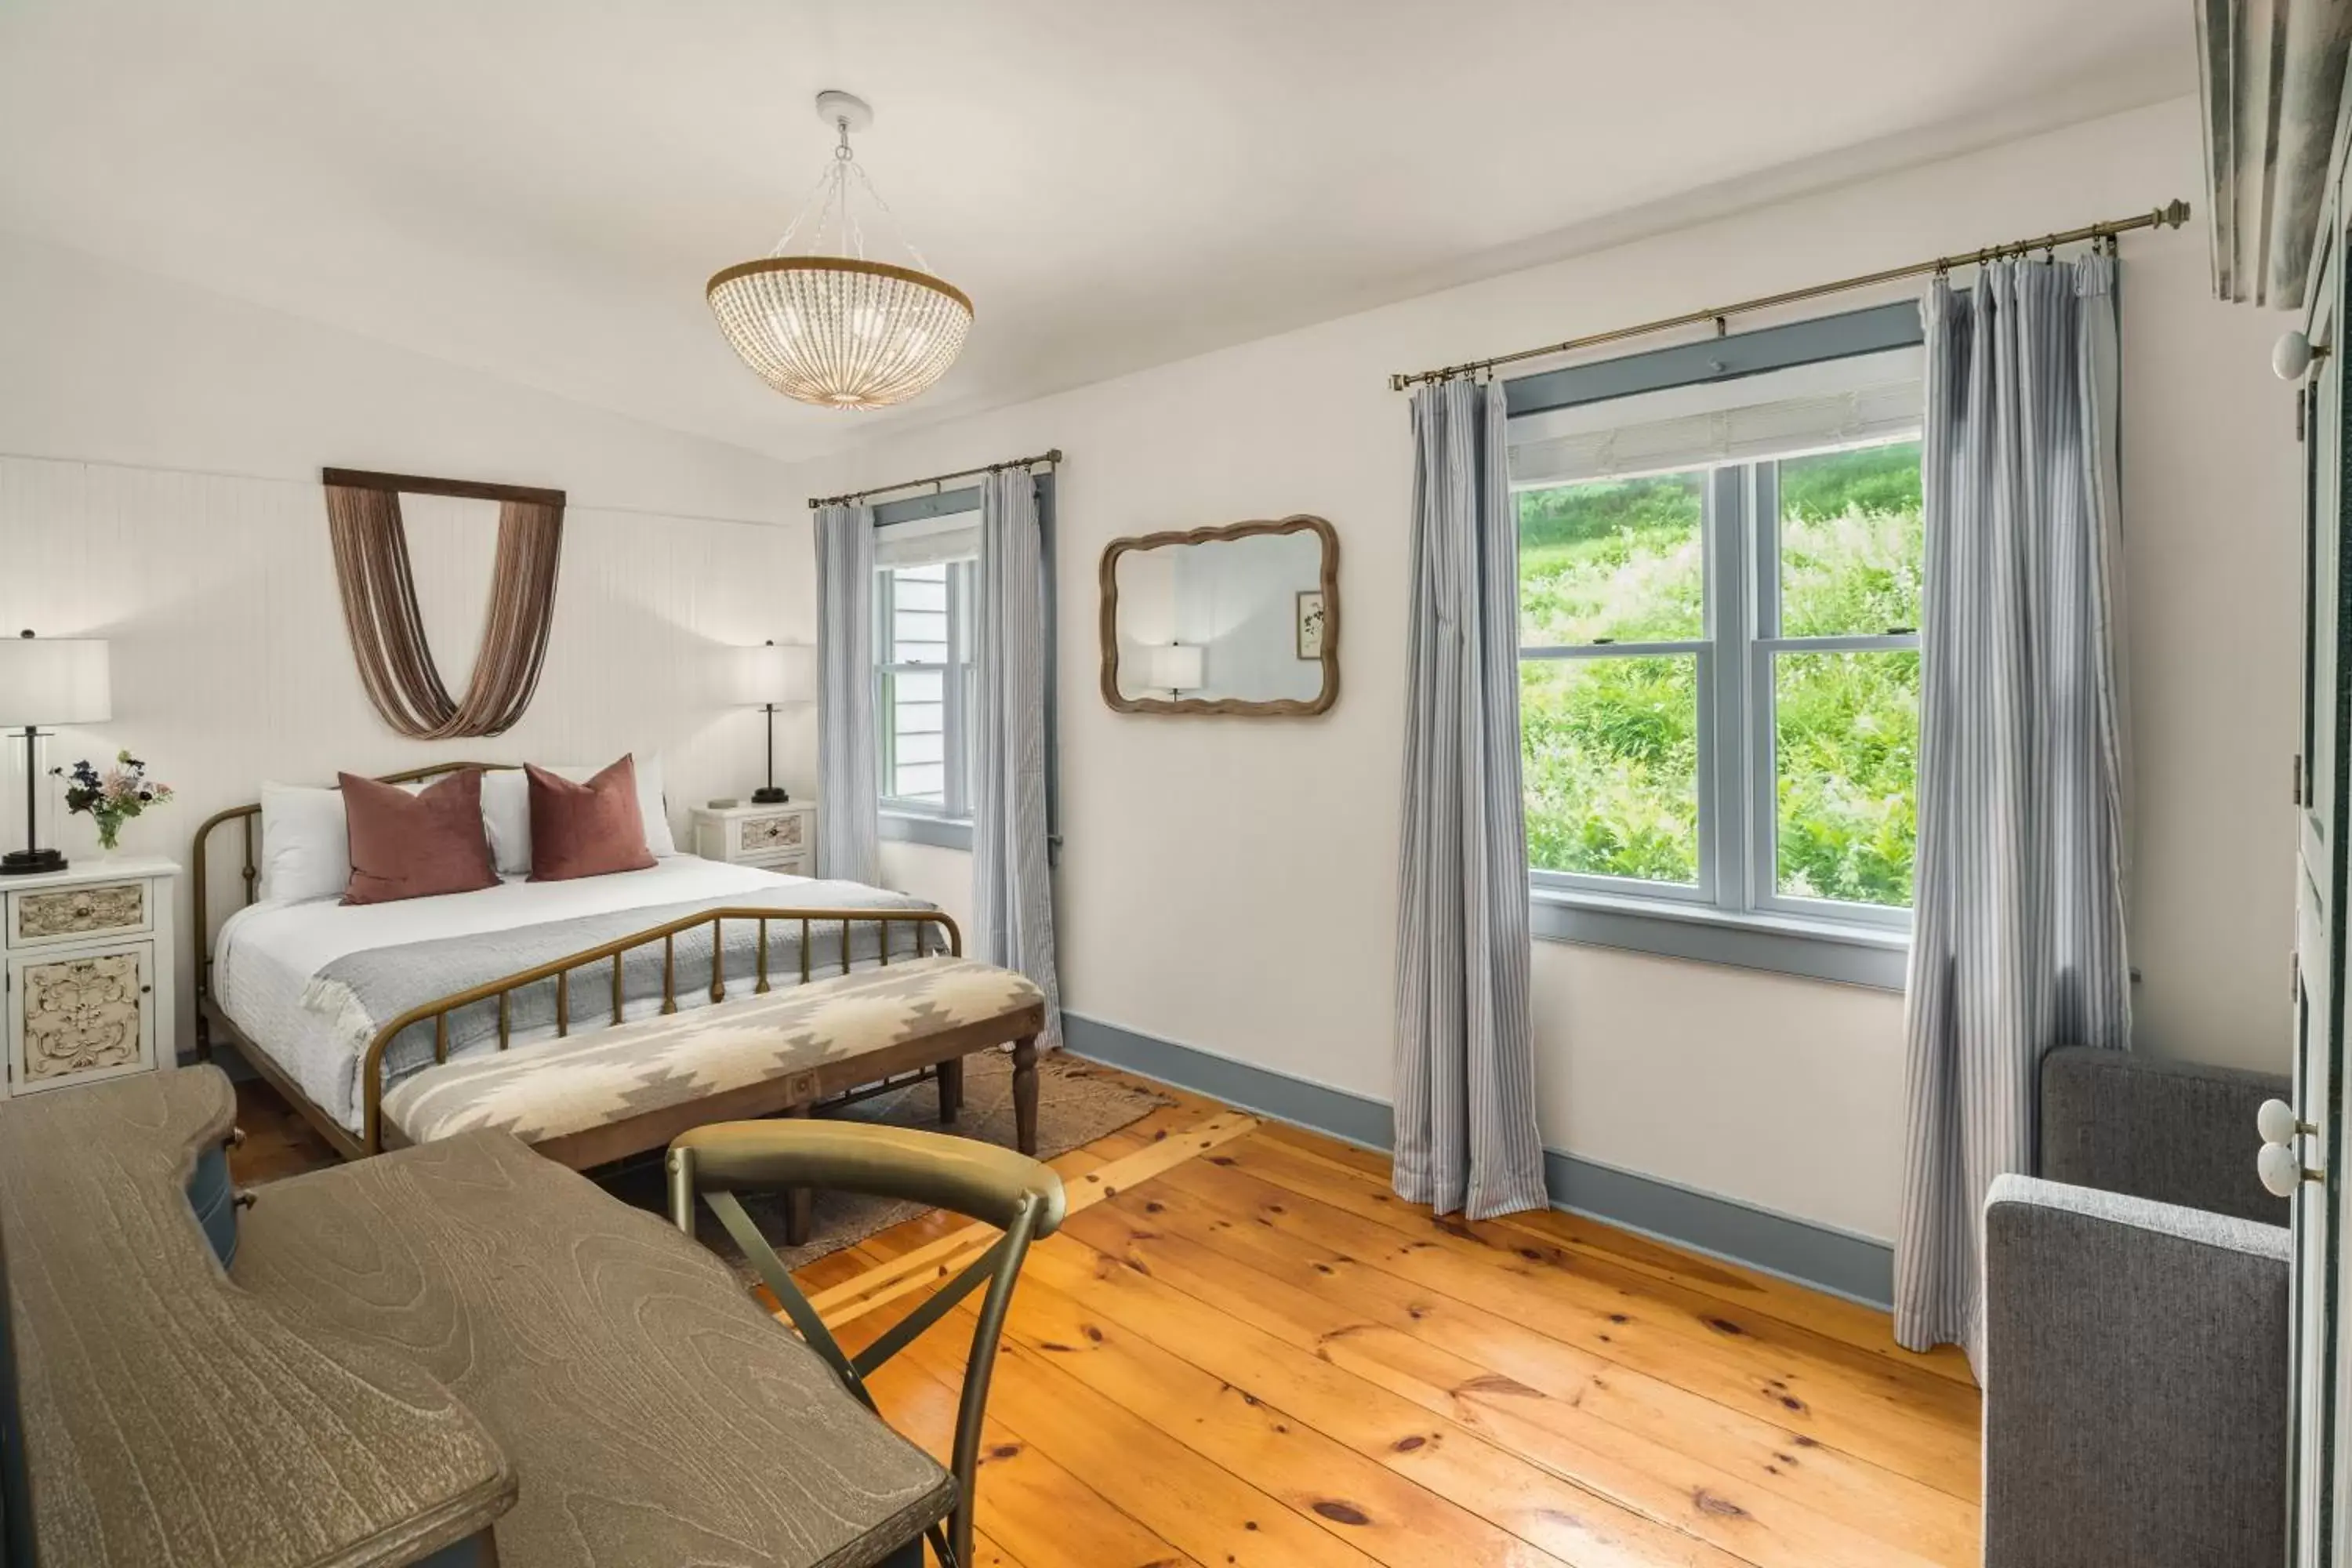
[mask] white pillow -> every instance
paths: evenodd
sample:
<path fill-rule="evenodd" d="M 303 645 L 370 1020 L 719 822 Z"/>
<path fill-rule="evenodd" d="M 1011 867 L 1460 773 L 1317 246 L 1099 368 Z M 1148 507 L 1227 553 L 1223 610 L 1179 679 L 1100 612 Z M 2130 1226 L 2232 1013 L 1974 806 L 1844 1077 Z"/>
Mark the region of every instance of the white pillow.
<path fill-rule="evenodd" d="M 498 872 L 507 876 L 526 876 L 531 871 L 531 845 L 528 777 L 521 768 L 485 770 L 481 786 L 481 802 L 485 830 Z"/>
<path fill-rule="evenodd" d="M 342 894 L 351 878 L 347 822 L 344 803 L 339 789 L 286 784 L 265 781 L 261 787 L 262 846 L 258 897 L 268 900 L 292 901 Z"/>

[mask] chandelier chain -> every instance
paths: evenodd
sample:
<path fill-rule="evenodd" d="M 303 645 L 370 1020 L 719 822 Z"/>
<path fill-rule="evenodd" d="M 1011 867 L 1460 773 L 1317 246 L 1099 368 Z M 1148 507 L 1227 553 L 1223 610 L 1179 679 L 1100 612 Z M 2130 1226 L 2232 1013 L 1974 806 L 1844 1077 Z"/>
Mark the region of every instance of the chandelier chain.
<path fill-rule="evenodd" d="M 853 163 L 848 165 L 849 172 L 856 177 L 867 196 L 889 222 L 890 227 L 900 244 L 913 258 L 918 268 L 928 272 L 932 269 L 927 258 L 898 219 L 894 211 L 860 164 Z"/>
<path fill-rule="evenodd" d="M 972 322 L 969 297 L 928 272 L 929 265 L 856 157 L 851 137 L 856 116 L 828 114 L 836 130 L 836 144 L 819 181 L 766 259 L 721 270 L 706 289 L 711 308 L 735 352 L 772 386 L 801 401 L 837 409 L 881 407 L 906 401 L 934 383 L 957 358 Z M 913 258 L 914 269 L 870 258 L 877 246 L 894 246 Z M 874 210 L 858 211 L 861 193 Z"/>

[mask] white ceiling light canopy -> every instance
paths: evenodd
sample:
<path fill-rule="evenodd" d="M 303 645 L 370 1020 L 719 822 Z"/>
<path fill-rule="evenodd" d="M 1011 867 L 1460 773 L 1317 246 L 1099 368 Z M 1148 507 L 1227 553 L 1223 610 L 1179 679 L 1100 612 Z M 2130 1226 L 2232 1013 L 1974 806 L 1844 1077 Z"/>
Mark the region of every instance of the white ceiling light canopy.
<path fill-rule="evenodd" d="M 974 317 L 971 302 L 962 291 L 930 273 L 921 253 L 899 232 L 897 243 L 915 264 L 905 267 L 868 257 L 866 227 L 852 209 L 853 187 L 896 232 L 896 219 L 854 157 L 849 136 L 870 126 L 874 112 L 862 99 L 830 89 L 816 97 L 817 114 L 839 135 L 834 161 L 770 255 L 724 268 L 709 279 L 706 297 L 737 354 L 773 388 L 801 402 L 835 409 L 878 409 L 908 401 L 933 384 L 958 358 Z M 793 243 L 813 213 L 816 220 L 803 251 Z"/>

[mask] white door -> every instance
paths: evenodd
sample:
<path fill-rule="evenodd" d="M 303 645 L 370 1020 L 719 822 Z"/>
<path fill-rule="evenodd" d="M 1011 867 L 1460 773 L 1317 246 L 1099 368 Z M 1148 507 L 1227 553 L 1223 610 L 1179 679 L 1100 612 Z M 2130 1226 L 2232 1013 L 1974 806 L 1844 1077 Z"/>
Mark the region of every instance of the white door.
<path fill-rule="evenodd" d="M 2300 1166 L 2319 1175 L 2297 1184 L 2291 1219 L 2294 1233 L 2294 1347 L 2296 1397 L 2289 1431 L 2293 1561 L 2300 1568 L 2350 1564 L 2342 1521 L 2334 1516 L 2330 1500 L 2343 1491 L 2342 1464 L 2352 1449 L 2337 1441 L 2346 1418 L 2336 1353 L 2336 1304 L 2343 1288 L 2336 1244 L 2345 1194 L 2336 1168 L 2342 1121 L 2337 1065 L 2345 1040 L 2342 912 L 2347 896 L 2345 810 L 2352 796 L 2352 734 L 2337 712 L 2338 682 L 2352 665 L 2344 639 L 2352 634 L 2342 538 L 2345 401 L 2342 360 L 2332 352 L 2316 360 L 2300 393 L 2305 460 L 2305 704 L 2294 784 L 2299 805 L 2296 944 L 2294 967 L 2294 1110 L 2305 1130 L 2293 1141 Z M 2342 320 L 2343 247 L 2332 246 L 2309 329 L 2315 344 L 2333 345 Z"/>

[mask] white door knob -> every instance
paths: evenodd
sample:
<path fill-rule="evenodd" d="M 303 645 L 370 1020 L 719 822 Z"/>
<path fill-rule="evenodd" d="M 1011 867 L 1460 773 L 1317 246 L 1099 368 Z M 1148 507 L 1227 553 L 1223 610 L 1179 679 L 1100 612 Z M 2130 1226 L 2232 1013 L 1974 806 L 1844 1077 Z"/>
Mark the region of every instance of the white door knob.
<path fill-rule="evenodd" d="M 2300 1121 L 2286 1102 L 2275 1098 L 2265 1101 L 2257 1110 L 2257 1130 L 2265 1142 L 2289 1144 L 2299 1135 L 2316 1131 L 2315 1128 Z"/>
<path fill-rule="evenodd" d="M 2281 380 L 2293 381 L 2301 379 L 2318 352 L 2303 331 L 2290 331 L 2282 335 L 2274 344 L 2272 359 L 2274 373 Z"/>
<path fill-rule="evenodd" d="M 2293 1198 L 2301 1182 L 2322 1180 L 2322 1173 L 2304 1168 L 2294 1150 L 2285 1142 L 2265 1142 L 2258 1153 L 2257 1164 L 2259 1176 L 2266 1189 L 2273 1194 L 2284 1198 Z"/>

